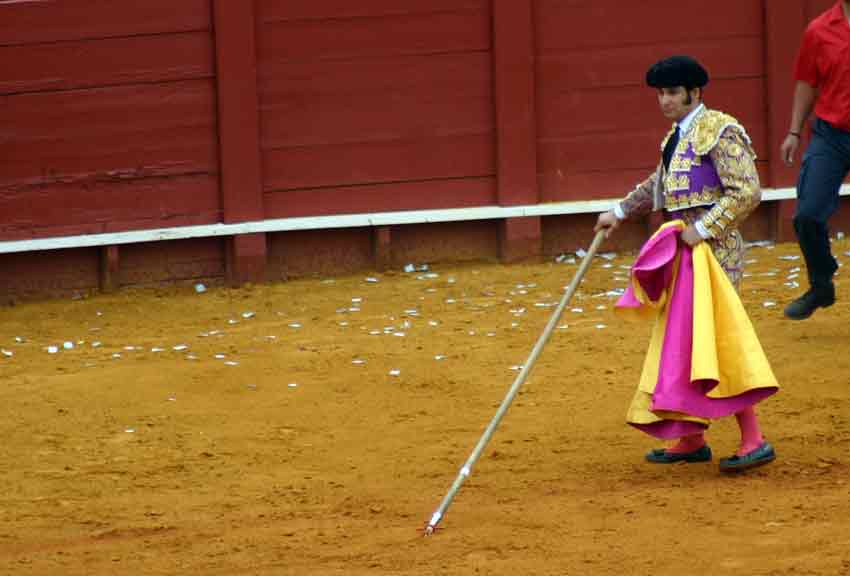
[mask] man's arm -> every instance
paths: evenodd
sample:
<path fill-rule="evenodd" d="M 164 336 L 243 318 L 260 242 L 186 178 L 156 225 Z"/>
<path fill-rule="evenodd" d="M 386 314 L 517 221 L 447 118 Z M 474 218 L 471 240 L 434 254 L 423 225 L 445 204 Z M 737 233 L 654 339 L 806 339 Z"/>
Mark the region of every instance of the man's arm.
<path fill-rule="evenodd" d="M 781 146 L 781 156 L 785 163 L 790 166 L 793 162 L 799 147 L 803 126 L 811 111 L 817 98 L 817 89 L 810 84 L 804 81 L 797 81 L 793 98 L 791 120 L 789 130 Z"/>
<path fill-rule="evenodd" d="M 654 191 L 658 175 L 656 171 L 640 184 L 612 209 L 599 215 L 594 231 L 607 229 L 606 238 L 618 227 L 621 220 L 646 214 L 652 211 Z"/>

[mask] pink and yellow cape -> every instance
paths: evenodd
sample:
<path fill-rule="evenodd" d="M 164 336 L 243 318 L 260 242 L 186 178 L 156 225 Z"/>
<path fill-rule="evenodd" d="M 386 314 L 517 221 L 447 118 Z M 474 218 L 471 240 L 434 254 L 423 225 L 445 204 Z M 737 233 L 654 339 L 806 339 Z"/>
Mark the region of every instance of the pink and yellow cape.
<path fill-rule="evenodd" d="M 641 318 L 656 318 L 638 389 L 627 414 L 627 423 L 658 438 L 671 439 L 703 431 L 713 419 L 733 414 L 766 398 L 778 391 L 778 384 L 737 292 L 715 258 L 709 246 L 704 242 L 692 248 L 678 239 L 685 225 L 680 219 L 663 225 L 642 248 L 632 268 L 630 286 L 616 304 L 618 313 Z"/>

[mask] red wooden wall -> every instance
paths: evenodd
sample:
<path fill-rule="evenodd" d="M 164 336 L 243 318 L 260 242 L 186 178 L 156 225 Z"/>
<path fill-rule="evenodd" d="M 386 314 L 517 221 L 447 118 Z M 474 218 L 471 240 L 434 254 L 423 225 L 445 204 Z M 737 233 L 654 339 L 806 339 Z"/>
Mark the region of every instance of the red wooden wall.
<path fill-rule="evenodd" d="M 793 83 L 790 70 L 805 22 L 833 4 L 830 0 L 715 0 L 678 0 L 675 11 L 699 17 L 673 20 L 669 1 L 571 0 L 218 0 L 0 2 L 0 241 L 206 223 L 367 212 L 517 204 L 619 197 L 652 169 L 666 124 L 642 78 L 649 63 L 672 53 L 690 53 L 706 63 L 713 76 L 706 94 L 708 104 L 738 116 L 754 139 L 764 186 L 792 186 L 797 172 L 778 163 L 776 150 L 787 126 Z M 455 257 L 519 257 L 576 248 L 586 238 L 592 215 L 336 231 L 266 234 L 0 256 L 0 292 L 21 293 L 204 278 L 259 279 Z M 749 225 L 755 235 L 788 238 L 793 201 L 766 206 Z M 634 244 L 646 230 L 639 224 L 622 236 L 620 245 Z"/>
<path fill-rule="evenodd" d="M 338 1 L 288 2 L 257 0 L 257 49 L 265 216 L 278 217 L 484 205 L 495 202 L 495 169 L 490 11 L 489 0 L 458 0 L 342 2 Z"/>
<path fill-rule="evenodd" d="M 219 218 L 216 113 L 210 7 L 209 0 L 122 2 L 106 0 L 89 0 L 85 2 L 31 2 L 0 5 L 0 100 L 0 125 L 5 137 L 0 139 L 0 235 L 4 240 L 216 222 Z"/>
<path fill-rule="evenodd" d="M 644 86 L 644 72 L 649 64 L 672 54 L 691 54 L 706 65 L 712 77 L 705 94 L 707 105 L 733 113 L 747 128 L 764 162 L 772 151 L 766 137 L 763 42 L 763 8 L 761 0 L 714 0 L 709 10 L 703 0 L 678 0 L 675 13 L 701 15 L 691 21 L 668 18 L 671 4 L 665 0 L 626 2 L 618 0 L 538 0 L 534 5 L 537 48 L 538 168 L 542 199 L 551 201 L 581 198 L 619 197 L 654 169 L 659 154 L 658 143 L 669 128 L 669 123 L 660 115 L 654 93 Z"/>

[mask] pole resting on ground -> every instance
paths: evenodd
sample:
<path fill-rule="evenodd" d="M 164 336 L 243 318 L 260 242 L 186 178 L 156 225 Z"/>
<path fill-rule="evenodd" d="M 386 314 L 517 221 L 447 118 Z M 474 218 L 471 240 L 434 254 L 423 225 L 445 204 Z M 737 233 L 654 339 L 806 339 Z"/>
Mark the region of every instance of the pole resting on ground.
<path fill-rule="evenodd" d="M 551 335 L 563 312 L 576 290 L 605 236 L 605 230 L 600 230 L 595 236 L 574 277 L 561 300 L 504 399 L 469 457 L 459 471 L 451 487 L 430 519 L 424 531 L 425 536 L 433 534 L 459 489 L 470 473 L 520 388 L 525 381 L 534 363 Z"/>

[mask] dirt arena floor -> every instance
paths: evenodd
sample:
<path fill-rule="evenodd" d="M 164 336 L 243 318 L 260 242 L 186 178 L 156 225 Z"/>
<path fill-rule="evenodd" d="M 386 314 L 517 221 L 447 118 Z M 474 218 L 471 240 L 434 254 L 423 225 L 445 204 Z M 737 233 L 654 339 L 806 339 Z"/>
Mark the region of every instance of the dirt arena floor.
<path fill-rule="evenodd" d="M 19 575 L 195 574 L 200 575 L 407 575 L 850 574 L 850 289 L 839 273 L 837 305 L 801 323 L 785 321 L 781 312 L 805 271 L 795 245 L 751 247 L 744 300 L 783 389 L 758 407 L 763 426 L 779 457 L 774 464 L 735 477 L 722 476 L 715 462 L 667 467 L 643 463 L 643 453 L 658 444 L 623 423 L 640 369 L 651 326 L 623 321 L 613 315 L 614 291 L 623 288 L 632 253 L 598 257 L 518 397 L 433 537 L 424 538 L 421 531 L 490 421 L 578 267 L 574 260 L 510 266 L 485 263 L 297 281 L 232 290 L 212 287 L 198 294 L 192 286 L 127 290 L 111 295 L 20 304 L 0 309 L 0 573 Z M 731 417 L 714 424 L 708 436 L 717 458 L 731 454 L 737 446 L 737 427 Z M 850 244 L 841 239 L 834 250 L 847 263 Z"/>

